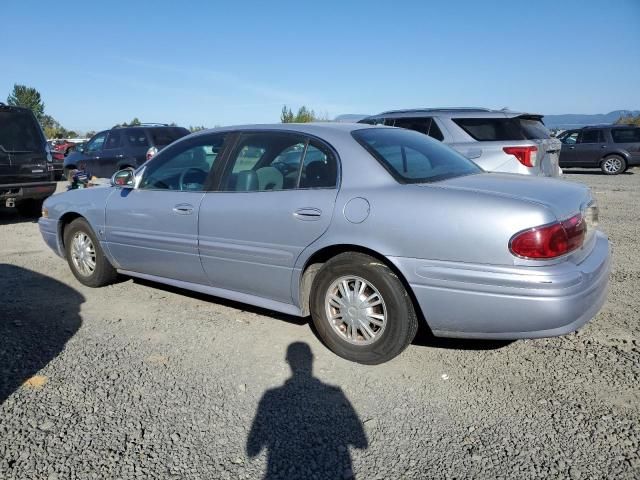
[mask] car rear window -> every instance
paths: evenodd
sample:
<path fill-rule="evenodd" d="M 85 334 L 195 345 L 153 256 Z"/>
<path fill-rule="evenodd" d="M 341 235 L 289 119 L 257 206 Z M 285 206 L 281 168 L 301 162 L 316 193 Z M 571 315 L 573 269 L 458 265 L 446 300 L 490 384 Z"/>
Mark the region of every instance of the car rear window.
<path fill-rule="evenodd" d="M 611 135 L 615 143 L 627 143 L 640 142 L 640 128 L 615 128 L 611 130 Z"/>
<path fill-rule="evenodd" d="M 423 134 L 411 130 L 384 128 L 370 128 L 353 131 L 352 136 L 388 170 L 395 179 L 402 183 L 423 183 L 439 181 L 454 177 L 478 173 L 482 171 L 476 164 L 443 144 Z"/>
<path fill-rule="evenodd" d="M 150 129 L 150 133 L 152 144 L 155 146 L 164 146 L 168 145 L 174 141 L 185 136 L 189 134 L 189 131 L 184 128 L 178 127 L 166 127 L 162 128 L 156 128 Z"/>
<path fill-rule="evenodd" d="M 7 151 L 42 151 L 44 148 L 44 140 L 41 133 L 40 128 L 32 114 L 28 112 L 16 110 L 0 110 L 0 145 Z"/>
<path fill-rule="evenodd" d="M 550 133 L 541 120 L 536 118 L 517 117 L 513 118 L 457 118 L 451 119 L 474 139 L 478 141 L 508 141 L 534 139 L 543 139 L 550 138 Z"/>

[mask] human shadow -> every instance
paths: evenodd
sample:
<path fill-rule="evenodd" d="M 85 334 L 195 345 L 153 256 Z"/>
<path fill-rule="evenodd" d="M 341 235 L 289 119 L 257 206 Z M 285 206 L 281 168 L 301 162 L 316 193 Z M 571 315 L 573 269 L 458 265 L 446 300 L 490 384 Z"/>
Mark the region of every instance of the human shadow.
<path fill-rule="evenodd" d="M 249 457 L 256 457 L 263 449 L 267 449 L 267 469 L 264 479 L 305 479 L 312 478 L 341 479 L 354 478 L 349 447 L 368 449 L 368 440 L 361 421 L 354 409 L 340 388 L 326 384 L 313 376 L 312 367 L 313 358 L 309 345 L 303 342 L 293 342 L 287 349 L 286 359 L 290 366 L 293 375 L 281 386 L 267 391 L 260 401 L 247 441 L 246 450 Z"/>
<path fill-rule="evenodd" d="M 74 335 L 81 325 L 80 306 L 84 301 L 84 297 L 77 291 L 58 281 L 36 272 L 13 265 L 0 263 L 0 405 L 27 380 L 31 379 L 31 385 L 37 389 L 45 383 L 44 378 L 32 379 L 35 374 L 62 352 L 67 341 Z"/>

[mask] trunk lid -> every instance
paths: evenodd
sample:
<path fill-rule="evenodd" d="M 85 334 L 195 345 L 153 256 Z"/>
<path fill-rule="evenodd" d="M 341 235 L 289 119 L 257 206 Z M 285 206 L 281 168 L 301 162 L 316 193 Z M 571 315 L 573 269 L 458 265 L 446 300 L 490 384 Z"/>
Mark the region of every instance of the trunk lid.
<path fill-rule="evenodd" d="M 484 173 L 453 178 L 440 182 L 431 185 L 443 188 L 477 192 L 490 195 L 519 199 L 540 204 L 551 210 L 558 220 L 563 220 L 584 210 L 593 200 L 589 188 L 581 184 L 558 179 L 534 177 L 514 174 Z"/>

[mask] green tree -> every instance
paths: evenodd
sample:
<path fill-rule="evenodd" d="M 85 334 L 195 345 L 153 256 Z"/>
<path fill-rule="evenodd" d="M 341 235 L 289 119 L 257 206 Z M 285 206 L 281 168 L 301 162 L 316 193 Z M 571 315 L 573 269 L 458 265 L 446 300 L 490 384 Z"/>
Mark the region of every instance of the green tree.
<path fill-rule="evenodd" d="M 190 132 L 195 132 L 208 129 L 204 126 L 190 126 L 188 127 Z"/>
<path fill-rule="evenodd" d="M 307 123 L 317 121 L 322 121 L 327 120 L 328 116 L 325 114 L 321 116 L 317 115 L 314 110 L 310 109 L 303 105 L 298 110 L 296 114 L 293 114 L 292 110 L 285 105 L 282 109 L 281 114 L 281 123 Z"/>
<path fill-rule="evenodd" d="M 40 93 L 34 88 L 18 84 L 14 84 L 13 90 L 7 98 L 7 105 L 26 107 L 31 109 L 38 120 L 41 120 L 44 114 L 44 105 Z"/>
<path fill-rule="evenodd" d="M 635 116 L 631 115 L 622 116 L 614 123 L 619 124 L 624 124 L 640 126 L 640 114 L 639 114 Z"/>

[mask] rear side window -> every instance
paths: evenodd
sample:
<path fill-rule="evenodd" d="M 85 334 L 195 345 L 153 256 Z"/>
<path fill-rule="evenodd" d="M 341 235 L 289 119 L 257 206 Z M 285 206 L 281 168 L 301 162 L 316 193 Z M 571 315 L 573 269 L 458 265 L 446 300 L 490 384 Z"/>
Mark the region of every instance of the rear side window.
<path fill-rule="evenodd" d="M 38 125 L 33 115 L 29 112 L 13 110 L 0 110 L 0 145 L 7 151 L 36 151 L 41 152 L 44 148 L 44 141 Z"/>
<path fill-rule="evenodd" d="M 416 118 L 399 118 L 384 124 L 416 131 L 430 136 L 438 140 L 442 141 L 444 137 L 440 129 L 434 120 L 429 117 L 420 117 Z"/>
<path fill-rule="evenodd" d="M 411 130 L 374 128 L 358 130 L 352 132 L 353 137 L 386 168 L 395 179 L 401 183 L 423 183 L 439 181 L 454 177 L 478 173 L 482 171 L 477 165 L 448 147 L 421 134 Z"/>
<path fill-rule="evenodd" d="M 104 145 L 104 149 L 114 149 L 120 147 L 122 143 L 122 135 L 121 131 L 117 130 L 111 130 L 108 135 L 108 137 Z"/>
<path fill-rule="evenodd" d="M 186 129 L 177 127 L 166 127 L 164 128 L 153 128 L 149 131 L 151 138 L 152 144 L 155 146 L 164 146 L 168 145 L 174 141 L 185 136 L 190 133 Z"/>
<path fill-rule="evenodd" d="M 126 131 L 125 135 L 127 139 L 128 144 L 133 147 L 149 147 L 149 143 L 145 131 L 142 129 L 133 129 Z"/>
<path fill-rule="evenodd" d="M 508 141 L 534 139 L 550 138 L 550 133 L 539 119 L 517 118 L 457 118 L 452 120 L 474 139 L 478 141 Z"/>
<path fill-rule="evenodd" d="M 640 128 L 617 128 L 611 129 L 611 133 L 614 143 L 627 143 L 640 142 Z"/>
<path fill-rule="evenodd" d="M 584 130 L 580 139 L 580 143 L 584 144 L 593 143 L 602 143 L 604 142 L 602 130 Z"/>

